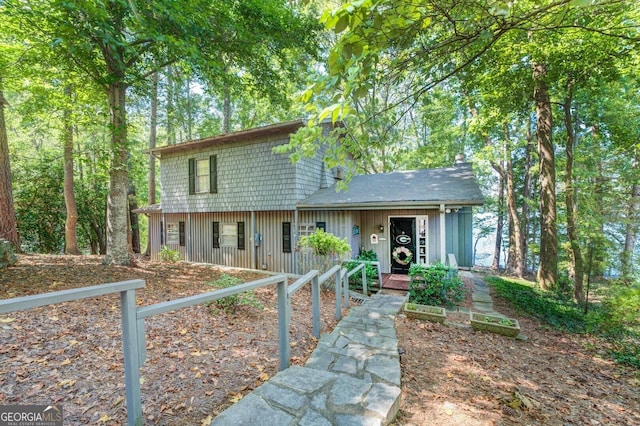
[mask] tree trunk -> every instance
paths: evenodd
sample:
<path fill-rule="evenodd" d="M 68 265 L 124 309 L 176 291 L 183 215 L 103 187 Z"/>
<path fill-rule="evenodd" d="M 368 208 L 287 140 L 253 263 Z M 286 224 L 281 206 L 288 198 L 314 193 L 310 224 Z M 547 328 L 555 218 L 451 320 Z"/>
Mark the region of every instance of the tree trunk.
<path fill-rule="evenodd" d="M 174 145 L 176 142 L 176 138 L 174 122 L 175 109 L 174 104 L 174 91 L 175 93 L 173 69 L 170 65 L 167 68 L 167 107 L 166 105 L 167 113 L 167 124 L 166 124 L 168 143 L 170 145 Z"/>
<path fill-rule="evenodd" d="M 156 148 L 157 138 L 157 118 L 158 96 L 158 74 L 156 71 L 152 77 L 151 107 L 150 114 L 149 150 Z M 148 205 L 152 205 L 156 203 L 156 181 L 155 156 L 151 153 L 149 153 L 148 168 L 149 166 L 148 186 Z M 149 226 L 148 233 L 147 246 L 145 252 L 145 256 L 150 256 L 151 250 L 151 230 Z"/>
<path fill-rule="evenodd" d="M 223 133 L 229 133 L 231 130 L 230 118 L 231 114 L 231 108 L 230 89 L 228 83 L 224 83 L 224 89 L 223 112 Z"/>
<path fill-rule="evenodd" d="M 138 214 L 134 212 L 138 207 L 136 197 L 136 192 L 135 188 L 131 182 L 130 188 L 128 194 L 129 216 L 129 222 L 131 226 L 131 248 L 134 253 L 140 254 L 141 250 L 140 243 L 140 236 L 139 227 Z"/>
<path fill-rule="evenodd" d="M 107 205 L 107 242 L 105 264 L 129 265 L 131 259 L 129 251 L 128 238 L 128 204 L 127 200 L 128 186 L 128 175 L 127 164 L 129 154 L 127 136 L 126 101 L 126 85 L 121 81 L 125 80 L 120 78 L 116 82 L 109 84 L 108 91 L 112 134 L 110 146 L 111 150 L 110 183 Z"/>
<path fill-rule="evenodd" d="M 525 171 L 522 194 L 523 200 L 522 204 L 521 227 L 521 251 L 523 275 L 528 271 L 528 239 L 530 218 L 529 217 L 529 201 L 531 198 L 531 175 L 533 143 L 533 137 L 530 130 L 531 126 L 530 120 L 527 127 L 527 139 L 525 159 Z"/>
<path fill-rule="evenodd" d="M 511 141 L 507 125 L 505 124 L 504 128 L 505 140 L 505 154 L 506 159 L 505 166 L 506 200 L 509 223 L 509 239 L 510 243 L 509 254 L 509 258 L 507 272 L 511 274 L 515 274 L 519 277 L 523 277 L 524 271 L 522 259 L 521 240 L 521 234 L 520 221 L 518 216 L 517 205 L 513 173 Z"/>
<path fill-rule="evenodd" d="M 631 186 L 631 195 L 628 206 L 626 227 L 625 232 L 625 242 L 623 251 L 621 255 L 621 272 L 623 280 L 631 280 L 633 276 L 633 259 L 635 248 L 635 244 L 639 219 L 640 203 L 640 183 L 636 174 Z M 637 171 L 640 166 L 640 155 L 639 150 L 636 146 L 634 157 L 634 170 Z"/>
<path fill-rule="evenodd" d="M 492 266 L 491 268 L 494 270 L 499 270 L 500 262 L 501 245 L 502 241 L 502 237 L 504 222 L 504 180 L 502 174 L 499 174 L 498 202 L 498 210 L 496 230 L 495 242 Z"/>
<path fill-rule="evenodd" d="M 4 109 L 8 104 L 3 96 L 2 83 L 2 79 L 0 75 L 0 238 L 7 240 L 13 245 L 16 251 L 20 250 L 18 233 L 12 193 L 12 179 L 11 174 L 7 132 L 4 114 Z"/>
<path fill-rule="evenodd" d="M 65 254 L 77 255 L 81 254 L 77 245 L 77 221 L 78 217 L 74 185 L 74 170 L 73 145 L 74 141 L 73 134 L 74 129 L 71 114 L 71 107 L 73 91 L 70 85 L 65 88 L 65 95 L 67 104 L 64 108 L 63 115 L 64 130 L 63 128 L 64 148 L 64 195 L 66 211 L 65 228 Z"/>
<path fill-rule="evenodd" d="M 539 157 L 540 205 L 540 254 L 537 278 L 541 288 L 545 290 L 555 289 L 557 283 L 558 261 L 557 218 L 555 183 L 555 162 L 552 135 L 552 109 L 547 85 L 545 81 L 547 71 L 545 64 L 533 63 L 534 97 L 536 105 L 537 125 L 537 136 Z"/>
<path fill-rule="evenodd" d="M 571 111 L 573 92 L 573 88 L 570 84 L 564 102 L 564 118 L 567 135 L 566 146 L 565 187 L 566 217 L 567 215 L 567 235 L 569 240 L 570 250 L 570 259 L 572 264 L 574 284 L 574 297 L 577 302 L 582 304 L 585 300 L 583 286 L 584 272 L 582 251 L 579 243 L 577 223 L 577 203 L 573 175 L 575 135 Z"/>

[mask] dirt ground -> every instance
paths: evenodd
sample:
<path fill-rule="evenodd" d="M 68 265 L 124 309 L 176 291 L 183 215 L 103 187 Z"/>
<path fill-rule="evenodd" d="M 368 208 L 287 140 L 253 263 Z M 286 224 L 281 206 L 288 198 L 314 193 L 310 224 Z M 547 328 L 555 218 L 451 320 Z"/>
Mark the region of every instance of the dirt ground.
<path fill-rule="evenodd" d="M 445 325 L 398 317 L 396 323 L 399 345 L 405 352 L 401 357 L 402 377 L 402 399 L 400 412 L 395 421 L 395 425 L 559 425 L 640 425 L 640 371 L 622 367 L 597 356 L 597 340 L 552 330 L 535 320 L 516 316 L 510 307 L 494 296 L 494 310 L 518 320 L 526 340 L 517 340 L 486 332 L 476 332 L 471 329 L 468 314 L 448 314 L 448 319 L 458 325 Z M 469 295 L 462 306 L 472 307 Z M 473 284 L 468 280 L 464 283 L 471 289 Z"/>
<path fill-rule="evenodd" d="M 213 314 L 207 306 L 196 306 L 148 318 L 145 322 L 147 358 L 141 369 L 143 411 L 146 425 L 198 425 L 220 412 L 275 374 L 279 367 L 277 316 L 277 299 L 275 286 L 256 290 L 258 300 L 264 305 L 264 310 L 248 306 L 242 307 L 234 314 Z M 65 425 L 97 424 L 112 425 L 126 424 L 124 380 L 119 294 L 0 315 L 0 404 L 64 404 Z M 215 280 L 224 272 L 240 276 L 244 282 L 265 277 L 251 272 L 236 272 L 213 266 L 140 262 L 134 267 L 104 266 L 99 257 L 39 256 L 20 256 L 17 266 L 0 271 L 0 295 L 2 299 L 138 278 L 146 280 L 146 288 L 137 291 L 138 306 L 148 305 L 213 290 L 207 283 Z M 303 364 L 317 343 L 312 333 L 310 288 L 306 286 L 292 297 L 291 346 L 292 364 Z M 336 325 L 334 292 L 322 292 L 322 330 L 327 333 Z"/>
<path fill-rule="evenodd" d="M 448 317 L 462 326 L 446 326 L 398 317 L 396 324 L 402 354 L 402 404 L 395 425 L 640 425 L 640 377 L 637 370 L 626 369 L 595 356 L 593 340 L 550 330 L 534 320 L 518 317 L 528 341 L 515 340 L 487 333 L 474 332 L 468 325 L 468 315 L 454 314 Z M 201 425 L 278 372 L 277 312 L 275 288 L 258 289 L 257 296 L 266 309 L 243 307 L 235 315 L 213 314 L 207 306 L 195 306 L 146 319 L 147 359 L 141 370 L 143 409 L 146 425 Z M 0 315 L 0 404 L 64 404 L 66 425 L 118 425 L 126 423 L 124 380 L 118 294 Z M 140 262 L 134 267 L 103 266 L 100 257 L 20 256 L 18 265 L 0 272 L 0 299 L 137 278 L 146 279 L 146 288 L 137 292 L 138 305 L 148 305 L 212 290 L 207 284 L 229 270 L 213 266 Z M 294 296 L 291 333 L 292 363 L 302 365 L 317 343 L 311 334 L 310 291 L 307 287 Z M 324 333 L 336 326 L 333 292 L 322 293 L 322 328 Z M 512 317 L 512 311 L 494 297 L 494 309 Z M 235 272 L 245 281 L 262 277 L 254 272 Z M 471 306 L 469 297 L 461 306 Z"/>

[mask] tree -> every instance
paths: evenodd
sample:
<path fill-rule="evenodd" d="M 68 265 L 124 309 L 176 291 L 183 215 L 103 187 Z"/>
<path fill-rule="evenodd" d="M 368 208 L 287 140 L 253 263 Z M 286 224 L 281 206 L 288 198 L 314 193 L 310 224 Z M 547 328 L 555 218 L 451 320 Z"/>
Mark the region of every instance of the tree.
<path fill-rule="evenodd" d="M 260 83 L 257 87 L 278 87 L 275 83 L 289 75 L 276 73 L 280 67 L 274 66 L 276 59 L 283 69 L 290 63 L 283 51 L 296 48 L 311 51 L 313 28 L 307 21 L 296 15 L 282 2 L 250 2 L 166 1 L 150 3 L 120 0 L 69 2 L 58 0 L 45 3 L 10 1 L 4 2 L 3 7 L 15 18 L 33 31 L 32 35 L 40 44 L 53 46 L 62 58 L 66 58 L 95 83 L 103 88 L 108 100 L 110 116 L 110 146 L 111 158 L 107 215 L 107 244 L 106 263 L 128 264 L 130 260 L 127 235 L 128 213 L 127 195 L 129 186 L 127 166 L 129 150 L 127 111 L 127 90 L 133 84 L 142 80 L 167 65 L 182 60 L 205 74 L 217 69 L 224 52 L 235 52 L 239 64 Z"/>
<path fill-rule="evenodd" d="M 16 218 L 13 201 L 12 183 L 8 141 L 4 111 L 8 104 L 4 97 L 2 87 L 2 76 L 0 73 L 0 238 L 7 239 L 16 249 L 20 249 L 17 229 Z"/>
<path fill-rule="evenodd" d="M 68 103 L 63 107 L 63 124 L 64 168 L 64 196 L 66 209 L 65 232 L 65 243 L 64 252 L 67 254 L 80 254 L 77 242 L 77 223 L 78 215 L 75 194 L 74 176 L 73 141 L 74 128 L 71 113 L 71 109 L 73 90 L 71 86 L 67 85 L 64 90 L 66 99 Z"/>

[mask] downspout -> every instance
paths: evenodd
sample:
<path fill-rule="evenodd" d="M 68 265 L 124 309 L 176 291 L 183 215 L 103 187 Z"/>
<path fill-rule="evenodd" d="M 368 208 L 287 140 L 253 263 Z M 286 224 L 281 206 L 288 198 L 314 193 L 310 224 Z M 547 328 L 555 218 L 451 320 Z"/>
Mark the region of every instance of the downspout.
<path fill-rule="evenodd" d="M 445 217 L 446 213 L 444 204 L 440 204 L 440 245 L 441 263 L 444 264 L 446 263 L 446 232 Z"/>
<path fill-rule="evenodd" d="M 251 210 L 251 230 L 252 234 L 250 240 L 253 246 L 252 253 L 252 258 L 253 256 L 252 262 L 254 266 L 254 269 L 258 270 L 258 247 L 256 239 L 257 230 L 256 215 L 255 211 Z"/>
<path fill-rule="evenodd" d="M 187 227 L 188 229 L 186 241 L 187 247 L 186 254 L 187 252 L 187 262 L 191 262 L 193 257 L 192 248 L 192 227 L 191 212 L 189 212 L 187 216 Z"/>
<path fill-rule="evenodd" d="M 299 213 L 296 205 L 294 212 L 294 228 L 292 231 L 292 250 L 294 257 L 293 256 L 294 262 L 294 273 L 300 276 L 299 263 L 299 254 L 294 248 L 298 241 L 299 219 Z"/>

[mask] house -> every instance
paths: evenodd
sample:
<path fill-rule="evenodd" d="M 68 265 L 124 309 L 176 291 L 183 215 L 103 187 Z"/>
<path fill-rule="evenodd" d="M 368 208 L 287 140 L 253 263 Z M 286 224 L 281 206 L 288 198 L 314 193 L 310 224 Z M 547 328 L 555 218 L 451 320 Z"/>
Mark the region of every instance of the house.
<path fill-rule="evenodd" d="M 483 198 L 469 164 L 461 161 L 451 167 L 445 168 L 356 176 L 349 182 L 347 191 L 336 191 L 335 184 L 342 177 L 339 169 L 330 170 L 323 161 L 324 151 L 320 150 L 313 158 L 305 158 L 293 164 L 286 155 L 274 154 L 272 148 L 288 142 L 289 136 L 306 123 L 301 119 L 153 149 L 151 153 L 160 159 L 161 204 L 137 210 L 149 215 L 151 257 L 156 260 L 163 245 L 180 251 L 186 261 L 207 263 L 299 274 L 299 260 L 295 245 L 299 237 L 312 233 L 319 228 L 348 240 L 354 257 L 363 249 L 376 251 L 383 272 L 406 273 L 411 262 L 431 263 L 445 260 L 448 253 L 455 253 L 459 266 L 471 266 L 472 234 L 472 207 L 483 204 Z M 331 127 L 327 122 L 325 132 Z"/>

